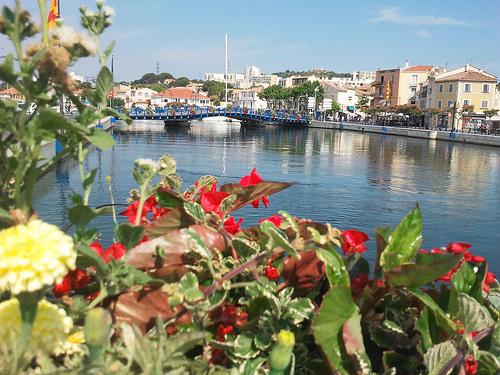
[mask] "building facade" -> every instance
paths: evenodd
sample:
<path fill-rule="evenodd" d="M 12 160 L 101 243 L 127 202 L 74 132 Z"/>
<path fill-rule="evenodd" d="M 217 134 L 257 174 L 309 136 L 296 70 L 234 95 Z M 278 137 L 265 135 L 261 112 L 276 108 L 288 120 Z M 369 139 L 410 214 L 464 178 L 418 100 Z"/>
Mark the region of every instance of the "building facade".
<path fill-rule="evenodd" d="M 267 107 L 267 101 L 261 100 L 257 95 L 265 89 L 262 87 L 255 87 L 248 89 L 235 89 L 232 91 L 231 98 L 234 107 L 237 107 L 258 110 L 260 109 L 265 110 Z"/>
<path fill-rule="evenodd" d="M 210 105 L 210 98 L 200 93 L 195 92 L 187 88 L 181 87 L 176 87 L 153 94 L 151 98 L 151 105 L 158 107 L 164 107 L 170 104 L 174 103 L 180 105 L 187 106 L 191 106 L 193 105 L 202 107 Z"/>

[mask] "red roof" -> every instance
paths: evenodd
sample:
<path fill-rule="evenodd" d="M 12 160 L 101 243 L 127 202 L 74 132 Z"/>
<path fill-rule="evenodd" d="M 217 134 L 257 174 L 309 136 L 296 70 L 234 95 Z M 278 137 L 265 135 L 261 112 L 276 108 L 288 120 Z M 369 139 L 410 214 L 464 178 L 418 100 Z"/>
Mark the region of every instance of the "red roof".
<path fill-rule="evenodd" d="M 435 66 L 419 65 L 417 66 L 413 66 L 408 68 L 404 70 L 405 72 L 409 71 L 413 71 L 424 72 L 429 70 L 433 68 Z"/>
<path fill-rule="evenodd" d="M 209 98 L 201 94 L 195 92 L 187 88 L 181 87 L 173 87 L 175 88 L 168 89 L 153 95 L 151 96 L 158 97 L 172 98 L 193 99 L 209 99 Z"/>
<path fill-rule="evenodd" d="M 449 81 L 461 80 L 472 81 L 489 81 L 496 82 L 497 80 L 491 76 L 486 75 L 475 71 L 464 71 L 466 72 L 462 72 L 445 77 L 437 79 L 436 78 L 436 82 Z"/>

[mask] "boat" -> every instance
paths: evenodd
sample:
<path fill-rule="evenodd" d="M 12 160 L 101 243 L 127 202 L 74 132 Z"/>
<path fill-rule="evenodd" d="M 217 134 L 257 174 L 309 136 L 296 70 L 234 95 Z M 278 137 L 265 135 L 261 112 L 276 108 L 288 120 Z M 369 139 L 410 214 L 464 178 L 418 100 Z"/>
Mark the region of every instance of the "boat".
<path fill-rule="evenodd" d="M 168 119 L 164 120 L 165 127 L 168 128 L 178 128 L 180 127 L 185 128 L 189 128 L 191 125 L 191 121 L 187 119 L 181 118 L 175 118 L 173 119 Z"/>

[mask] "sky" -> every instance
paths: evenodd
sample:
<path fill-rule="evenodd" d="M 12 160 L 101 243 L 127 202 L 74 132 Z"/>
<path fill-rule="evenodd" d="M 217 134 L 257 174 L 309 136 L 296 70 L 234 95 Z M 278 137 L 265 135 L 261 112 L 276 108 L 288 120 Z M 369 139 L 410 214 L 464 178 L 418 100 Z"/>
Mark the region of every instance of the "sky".
<path fill-rule="evenodd" d="M 105 4 L 116 9 L 113 24 L 102 36 L 101 45 L 105 47 L 114 39 L 113 66 L 115 81 L 130 81 L 141 78 L 145 73 L 168 72 L 177 78 L 204 79 L 205 73 L 225 73 L 225 34 L 228 39 L 229 73 L 243 73 L 246 66 L 257 66 L 265 74 L 286 71 L 306 71 L 317 68 L 343 73 L 403 67 L 407 60 L 410 65 L 437 65 L 451 70 L 469 63 L 500 78 L 500 51 L 498 40 L 500 33 L 500 0 L 422 0 L 418 1 L 328 0 L 305 1 L 291 0 L 190 0 L 106 0 Z M 63 22 L 81 32 L 79 7 L 96 10 L 95 0 L 60 0 Z M 96 77 L 99 69 L 97 57 L 83 59 L 70 69 L 78 75 L 88 78 Z M 37 0 L 21 0 L 21 7 L 28 9 L 35 19 L 40 19 Z M 14 51 L 5 36 L 0 34 L 0 57 Z M 3 5 L 14 6 L 15 0 L 2 0 Z"/>

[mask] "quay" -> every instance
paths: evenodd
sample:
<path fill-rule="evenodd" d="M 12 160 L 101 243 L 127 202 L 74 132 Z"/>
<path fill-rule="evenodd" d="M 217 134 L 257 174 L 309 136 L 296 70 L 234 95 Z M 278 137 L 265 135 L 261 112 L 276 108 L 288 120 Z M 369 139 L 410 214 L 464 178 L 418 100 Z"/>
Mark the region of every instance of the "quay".
<path fill-rule="evenodd" d="M 434 140 L 439 140 L 490 146 L 500 147 L 500 135 L 493 135 L 456 132 L 449 130 L 440 130 L 398 127 L 393 127 L 362 123 L 349 123 L 326 121 L 313 121 L 308 124 L 310 128 L 317 128 L 342 130 L 393 135 Z"/>

